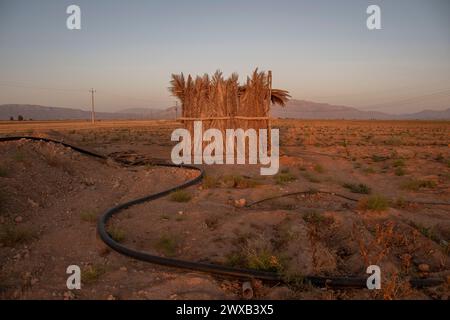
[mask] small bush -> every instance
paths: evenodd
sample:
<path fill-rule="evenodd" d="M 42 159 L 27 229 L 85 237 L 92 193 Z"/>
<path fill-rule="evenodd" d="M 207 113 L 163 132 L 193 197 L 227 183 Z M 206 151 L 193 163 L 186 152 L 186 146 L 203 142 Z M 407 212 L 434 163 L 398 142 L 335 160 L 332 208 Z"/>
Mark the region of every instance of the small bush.
<path fill-rule="evenodd" d="M 5 225 L 0 227 L 0 241 L 4 246 L 13 247 L 19 244 L 26 243 L 30 241 L 34 238 L 34 233 L 29 229 L 23 227 L 19 227 L 14 225 Z"/>
<path fill-rule="evenodd" d="M 419 224 L 412 222 L 411 221 L 411 226 L 418 230 L 422 235 L 438 243 L 440 243 L 440 239 L 438 235 L 436 234 L 432 228 L 426 227 L 420 224 Z"/>
<path fill-rule="evenodd" d="M 403 167 L 397 167 L 394 172 L 396 176 L 404 176 L 406 172 L 405 171 Z"/>
<path fill-rule="evenodd" d="M 386 210 L 389 206 L 389 201 L 384 197 L 380 195 L 376 195 L 366 198 L 360 200 L 359 203 L 358 207 L 363 210 L 382 211 Z"/>
<path fill-rule="evenodd" d="M 106 274 L 106 269 L 104 266 L 98 265 L 91 265 L 84 269 L 81 273 L 81 279 L 82 283 L 89 284 L 96 282 L 105 272 Z"/>
<path fill-rule="evenodd" d="M 114 241 L 115 241 L 119 243 L 123 242 L 125 239 L 126 238 L 125 231 L 117 227 L 112 227 L 108 229 L 108 233 Z"/>
<path fill-rule="evenodd" d="M 314 167 L 314 171 L 316 171 L 318 173 L 324 173 L 325 171 L 325 169 L 320 164 L 316 164 Z"/>
<path fill-rule="evenodd" d="M 303 216 L 303 220 L 308 223 L 316 225 L 323 224 L 329 224 L 333 222 L 333 219 L 330 217 L 325 217 L 321 214 L 315 211 L 308 211 L 310 212 L 306 212 Z"/>
<path fill-rule="evenodd" d="M 178 247 L 178 240 L 174 237 L 172 237 L 168 235 L 163 235 L 158 241 L 156 244 L 156 249 L 162 252 L 165 256 L 172 257 L 176 254 L 176 251 Z"/>
<path fill-rule="evenodd" d="M 319 183 L 320 181 L 320 179 L 319 179 L 314 175 L 308 172 L 303 172 L 302 175 L 305 179 L 312 183 Z"/>
<path fill-rule="evenodd" d="M 281 271 L 281 265 L 278 258 L 274 255 L 273 255 L 267 250 L 262 250 L 256 251 L 257 250 L 248 252 L 247 257 L 247 262 L 248 268 L 261 271 L 276 272 Z"/>
<path fill-rule="evenodd" d="M 80 213 L 80 217 L 82 221 L 91 223 L 95 223 L 97 220 L 97 214 L 93 211 L 89 210 L 85 210 Z"/>
<path fill-rule="evenodd" d="M 420 180 L 414 179 L 403 183 L 401 186 L 402 189 L 413 191 L 418 191 L 425 188 L 431 189 L 435 188 L 437 184 L 435 181 L 427 180 Z"/>
<path fill-rule="evenodd" d="M 346 183 L 342 186 L 348 189 L 353 193 L 364 194 L 370 194 L 371 192 L 371 188 L 368 186 L 364 184 L 362 184 Z"/>
<path fill-rule="evenodd" d="M 225 187 L 230 188 L 244 189 L 256 187 L 259 183 L 255 180 L 251 178 L 240 176 L 242 175 L 226 175 L 222 177 L 223 184 L 224 182 Z"/>
<path fill-rule="evenodd" d="M 296 176 L 288 171 L 284 170 L 284 173 L 283 171 L 278 174 L 275 176 L 275 180 L 276 184 L 281 185 L 294 181 L 297 179 Z"/>
<path fill-rule="evenodd" d="M 372 155 L 372 157 L 371 157 L 374 162 L 378 162 L 387 161 L 385 160 L 389 159 L 389 157 L 377 155 Z"/>
<path fill-rule="evenodd" d="M 178 190 L 174 192 L 173 192 L 170 197 L 171 201 L 182 203 L 189 202 L 192 198 L 191 194 L 183 190 Z"/>
<path fill-rule="evenodd" d="M 405 165 L 405 163 L 403 159 L 398 159 L 393 162 L 393 166 L 396 168 L 400 167 L 404 167 Z"/>
<path fill-rule="evenodd" d="M 280 262 L 278 257 L 272 254 L 269 250 L 263 249 L 252 249 L 244 248 L 244 250 L 240 252 L 234 252 L 230 254 L 226 257 L 226 263 L 228 266 L 240 268 L 246 268 L 260 271 L 273 272 L 279 272 L 282 270 L 282 266 Z"/>
<path fill-rule="evenodd" d="M 217 178 L 212 176 L 207 175 L 203 178 L 202 185 L 204 189 L 207 189 L 216 188 L 219 186 L 219 182 Z"/>
<path fill-rule="evenodd" d="M 375 169 L 371 167 L 367 167 L 363 169 L 363 172 L 366 174 L 372 174 L 376 173 Z"/>

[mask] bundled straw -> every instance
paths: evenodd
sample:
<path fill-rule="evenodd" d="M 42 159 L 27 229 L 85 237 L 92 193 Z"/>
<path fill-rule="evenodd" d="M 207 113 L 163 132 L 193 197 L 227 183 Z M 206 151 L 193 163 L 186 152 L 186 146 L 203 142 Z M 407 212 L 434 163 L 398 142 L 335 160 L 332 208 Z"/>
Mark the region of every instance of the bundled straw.
<path fill-rule="evenodd" d="M 240 85 L 237 73 L 233 73 L 228 79 L 224 79 L 222 72 L 216 71 L 211 77 L 205 73 L 202 77 L 198 76 L 194 79 L 190 74 L 186 80 L 182 73 L 178 75 L 172 74 L 169 91 L 180 100 L 182 107 L 181 120 L 192 134 L 194 121 L 202 119 L 204 131 L 210 128 L 220 129 L 223 134 L 226 129 L 241 128 L 245 130 L 251 128 L 256 129 L 270 129 L 270 121 L 269 116 L 271 103 L 285 106 L 290 97 L 288 90 L 272 89 L 272 78 L 271 73 L 260 72 L 256 69 L 244 85 Z"/>

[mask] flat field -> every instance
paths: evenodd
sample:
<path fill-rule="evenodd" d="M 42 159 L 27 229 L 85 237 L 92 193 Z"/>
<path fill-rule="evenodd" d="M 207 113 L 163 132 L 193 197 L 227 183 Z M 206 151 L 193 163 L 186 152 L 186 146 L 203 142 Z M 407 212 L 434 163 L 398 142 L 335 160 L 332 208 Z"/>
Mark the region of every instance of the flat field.
<path fill-rule="evenodd" d="M 448 299 L 450 292 L 450 122 L 398 121 L 325 121 L 276 120 L 272 127 L 280 129 L 280 172 L 274 176 L 260 176 L 258 166 L 246 165 L 204 166 L 206 176 L 202 183 L 155 201 L 131 207 L 112 220 L 108 228 L 114 239 L 128 246 L 163 256 L 280 273 L 290 281 L 289 285 L 253 281 L 255 298 L 263 299 Z M 127 160 L 130 165 L 94 159 L 58 145 L 24 140 L 0 143 L 0 299 L 241 299 L 241 282 L 235 279 L 164 267 L 133 260 L 108 249 L 96 236 L 97 217 L 114 205 L 171 187 L 193 177 L 196 173 L 182 168 L 164 168 L 152 165 L 156 161 L 169 160 L 174 142 L 170 141 L 171 132 L 182 124 L 172 121 L 99 121 L 95 125 L 81 121 L 0 122 L 0 136 L 41 136 L 63 141 L 116 159 Z M 382 269 L 382 290 L 317 288 L 302 280 L 304 276 L 367 276 L 366 267 L 375 264 Z M 74 263 L 82 268 L 82 290 L 69 291 L 66 286 L 66 267 Z M 410 278 L 439 278 L 445 281 L 439 286 L 419 289 L 409 286 Z"/>

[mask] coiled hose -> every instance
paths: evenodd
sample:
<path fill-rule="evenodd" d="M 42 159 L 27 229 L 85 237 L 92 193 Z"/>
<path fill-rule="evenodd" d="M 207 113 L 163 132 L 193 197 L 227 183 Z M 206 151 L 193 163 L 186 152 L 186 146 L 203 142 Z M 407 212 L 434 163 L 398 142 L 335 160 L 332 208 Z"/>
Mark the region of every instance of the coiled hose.
<path fill-rule="evenodd" d="M 198 175 L 194 178 L 172 188 L 124 203 L 118 205 L 109 209 L 99 217 L 97 225 L 97 230 L 100 237 L 104 243 L 114 250 L 124 255 L 138 260 L 152 263 L 164 266 L 186 269 L 241 279 L 257 279 L 278 282 L 290 282 L 286 278 L 277 273 L 230 267 L 208 263 L 194 262 L 177 259 L 158 256 L 132 249 L 117 242 L 110 236 L 106 229 L 107 222 L 115 215 L 126 209 L 138 204 L 155 200 L 166 196 L 175 191 L 183 189 L 196 184 L 202 181 L 204 174 L 203 169 L 190 165 L 177 165 L 166 163 L 153 163 L 157 166 L 184 168 L 197 171 Z M 315 286 L 323 287 L 342 288 L 366 288 L 367 277 L 329 277 L 305 276 L 300 279 L 305 283 L 309 283 Z M 83 154 L 107 161 L 108 157 L 74 146 L 64 142 L 42 137 L 18 136 L 13 137 L 1 137 L 0 142 L 15 141 L 24 139 L 58 144 Z M 437 278 L 431 278 L 421 279 L 418 278 L 410 280 L 410 284 L 414 287 L 426 287 L 439 285 L 443 283 L 443 279 Z"/>

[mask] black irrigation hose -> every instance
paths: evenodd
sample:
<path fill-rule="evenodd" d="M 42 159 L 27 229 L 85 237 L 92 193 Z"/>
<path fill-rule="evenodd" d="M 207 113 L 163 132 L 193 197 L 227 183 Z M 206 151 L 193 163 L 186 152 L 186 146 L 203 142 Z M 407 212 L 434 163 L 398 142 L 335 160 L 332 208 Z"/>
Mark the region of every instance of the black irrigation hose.
<path fill-rule="evenodd" d="M 278 195 L 258 200 L 254 202 L 247 204 L 246 207 L 251 207 L 268 201 L 286 197 L 301 195 L 305 195 L 324 194 L 330 195 L 342 198 L 346 200 L 358 203 L 359 199 L 349 197 L 345 195 L 333 192 L 328 191 L 314 190 L 308 190 L 306 191 L 299 191 L 288 193 Z M 433 205 L 446 206 L 450 205 L 450 202 L 434 202 L 418 201 L 414 200 L 410 201 L 409 200 L 405 200 L 406 203 L 413 203 L 423 205 Z"/>
<path fill-rule="evenodd" d="M 290 282 L 281 275 L 273 272 L 266 272 L 248 269 L 233 268 L 219 265 L 181 260 L 152 255 L 148 253 L 131 249 L 114 241 L 108 233 L 106 229 L 107 222 L 115 215 L 124 210 L 132 206 L 164 197 L 175 191 L 180 190 L 199 183 L 203 179 L 204 173 L 203 169 L 189 165 L 177 165 L 165 163 L 154 163 L 158 166 L 184 168 L 198 171 L 199 175 L 192 179 L 184 183 L 163 191 L 124 203 L 109 209 L 98 219 L 97 229 L 101 239 L 111 248 L 120 253 L 135 259 L 160 265 L 209 273 L 225 276 L 230 276 L 242 279 L 257 279 L 280 282 Z M 349 288 L 366 288 L 366 283 L 367 279 L 364 277 L 326 277 L 306 276 L 301 278 L 303 282 L 322 287 Z M 15 141 L 23 139 L 55 143 L 72 149 L 83 154 L 106 160 L 108 157 L 91 152 L 60 141 L 46 138 L 21 136 L 19 137 L 4 137 L 0 138 L 0 142 Z M 434 279 L 411 279 L 410 284 L 415 287 L 423 287 L 439 285 L 443 283 L 442 279 Z"/>

